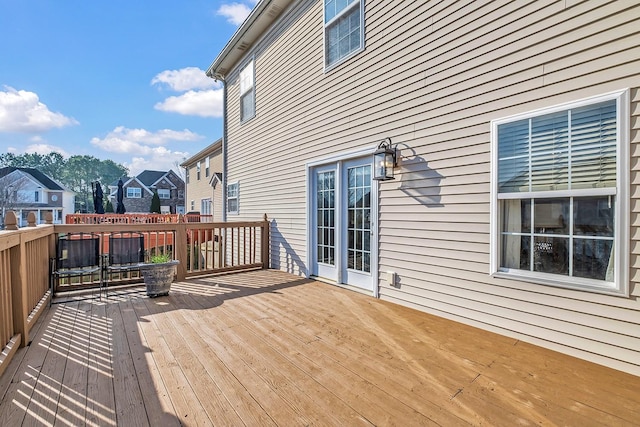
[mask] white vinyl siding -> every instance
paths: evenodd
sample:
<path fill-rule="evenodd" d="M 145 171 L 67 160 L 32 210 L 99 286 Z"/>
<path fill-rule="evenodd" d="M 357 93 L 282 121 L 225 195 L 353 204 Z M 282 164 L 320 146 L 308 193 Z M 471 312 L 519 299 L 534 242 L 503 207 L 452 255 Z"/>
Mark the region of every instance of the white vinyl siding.
<path fill-rule="evenodd" d="M 373 184 L 379 188 L 379 292 L 380 298 L 640 375 L 640 241 L 640 180 L 635 170 L 639 161 L 640 133 L 640 54 L 637 33 L 640 22 L 640 5 L 618 2 L 476 2 L 428 1 L 366 2 L 366 51 L 324 74 L 324 33 L 308 30 L 323 25 L 323 2 L 304 0 L 293 5 L 268 33 L 246 51 L 245 58 L 253 58 L 260 73 L 260 115 L 241 125 L 238 79 L 243 62 L 230 72 L 228 90 L 227 181 L 242 182 L 242 210 L 233 220 L 261 220 L 265 212 L 271 222 L 271 267 L 296 274 L 306 275 L 308 254 L 306 162 L 366 147 L 388 137 L 398 146 L 400 159 L 394 181 Z M 629 298 L 491 276 L 491 121 L 624 89 L 630 87 L 627 126 L 628 157 L 628 190 L 619 214 L 628 216 L 628 227 L 618 235 L 629 259 L 627 277 Z M 384 280 L 388 271 L 396 272 L 399 286 L 392 286 Z"/>
<path fill-rule="evenodd" d="M 240 120 L 243 122 L 248 120 L 255 116 L 255 83 L 254 62 L 252 59 L 240 73 L 240 81 L 239 85 L 240 95 Z"/>
<path fill-rule="evenodd" d="M 324 0 L 324 23 L 325 65 L 327 69 L 331 68 L 357 52 L 363 49 L 364 43 L 364 4 L 362 0 Z"/>

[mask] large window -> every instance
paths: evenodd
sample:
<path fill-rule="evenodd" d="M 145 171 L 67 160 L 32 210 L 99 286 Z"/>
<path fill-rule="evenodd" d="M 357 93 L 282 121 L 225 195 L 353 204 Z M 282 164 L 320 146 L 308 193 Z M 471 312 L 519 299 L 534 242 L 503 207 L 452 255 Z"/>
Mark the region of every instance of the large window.
<path fill-rule="evenodd" d="M 211 198 L 207 198 L 205 199 L 201 199 L 201 206 L 200 213 L 203 215 L 211 215 L 212 211 L 212 200 Z"/>
<path fill-rule="evenodd" d="M 627 142 L 628 93 L 618 92 L 532 113 L 494 121 L 492 125 L 492 191 L 492 273 L 553 285 L 595 290 L 612 293 L 626 293 L 628 286 L 626 282 L 626 203 L 628 180 Z"/>
<path fill-rule="evenodd" d="M 158 189 L 157 191 L 160 199 L 170 199 L 170 189 Z"/>
<path fill-rule="evenodd" d="M 141 198 L 142 196 L 142 192 L 141 188 L 137 187 L 127 187 L 127 198 Z"/>
<path fill-rule="evenodd" d="M 325 67 L 328 68 L 340 62 L 356 52 L 362 50 L 364 46 L 364 27 L 363 10 L 364 8 L 362 0 L 324 0 L 324 23 L 325 63 Z"/>
<path fill-rule="evenodd" d="M 227 212 L 231 214 L 239 214 L 239 185 L 236 181 L 236 183 L 231 183 L 227 185 Z"/>
<path fill-rule="evenodd" d="M 255 116 L 255 95 L 254 62 L 252 59 L 242 70 L 240 73 L 240 80 L 239 84 L 240 92 L 240 120 L 243 122 Z"/>

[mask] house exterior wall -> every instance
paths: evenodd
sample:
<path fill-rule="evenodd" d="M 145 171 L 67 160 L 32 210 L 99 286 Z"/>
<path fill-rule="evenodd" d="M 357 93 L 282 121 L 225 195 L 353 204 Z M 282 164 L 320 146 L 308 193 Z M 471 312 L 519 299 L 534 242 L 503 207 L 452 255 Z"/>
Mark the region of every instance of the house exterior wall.
<path fill-rule="evenodd" d="M 211 184 L 214 174 L 223 172 L 221 141 L 217 141 L 209 147 L 198 154 L 187 160 L 183 165 L 188 170 L 189 178 L 189 182 L 186 186 L 186 212 L 195 211 L 202 213 L 201 208 L 201 201 L 204 199 L 211 199 L 212 203 L 212 214 L 215 221 L 221 221 L 223 217 L 222 212 L 222 195 L 220 182 L 215 190 Z M 201 165 L 200 177 L 198 180 L 197 171 L 197 164 L 199 161 Z M 209 160 L 209 170 L 208 175 L 205 167 L 207 157 Z M 193 210 L 191 206 L 192 199 L 194 203 Z"/>
<path fill-rule="evenodd" d="M 239 182 L 239 214 L 229 220 L 258 220 L 265 211 L 272 222 L 272 267 L 303 275 L 307 273 L 307 190 L 306 163 L 322 157 L 368 147 L 387 137 L 400 144 L 401 158 L 395 181 L 379 183 L 378 243 L 379 247 L 378 289 L 380 298 L 640 375 L 640 304 L 638 167 L 640 135 L 640 49 L 636 32 L 640 21 L 640 5 L 635 2 L 550 1 L 522 2 L 426 1 L 365 1 L 365 50 L 325 74 L 323 62 L 323 5 L 319 0 L 296 1 L 227 76 L 227 183 Z M 491 120 L 573 101 L 626 88 L 630 88 L 630 145 L 629 296 L 612 296 L 490 276 L 490 228 Z M 253 57 L 255 61 L 256 116 L 241 124 L 237 73 Z M 386 270 L 398 273 L 398 285 L 390 286 L 384 279 Z"/>

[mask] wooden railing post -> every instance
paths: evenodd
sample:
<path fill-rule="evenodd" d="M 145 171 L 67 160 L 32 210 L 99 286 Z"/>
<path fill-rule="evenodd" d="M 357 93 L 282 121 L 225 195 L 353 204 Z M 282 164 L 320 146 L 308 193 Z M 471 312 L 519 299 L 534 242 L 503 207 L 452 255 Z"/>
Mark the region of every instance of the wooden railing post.
<path fill-rule="evenodd" d="M 27 321 L 28 314 L 28 302 L 27 269 L 25 233 L 20 236 L 20 245 L 11 249 L 11 288 L 13 304 L 13 319 L 15 332 L 21 335 L 20 347 L 26 346 L 29 339 L 29 329 Z"/>
<path fill-rule="evenodd" d="M 13 231 L 18 230 L 18 226 L 17 219 L 16 215 L 14 211 L 7 211 L 5 219 L 5 229 L 8 230 Z"/>
<path fill-rule="evenodd" d="M 178 222 L 176 225 L 176 233 L 174 245 L 175 255 L 176 259 L 181 260 L 177 267 L 177 280 L 181 281 L 185 280 L 187 271 L 187 236 L 186 225 L 184 219 L 184 217 L 181 213 L 178 218 Z"/>
<path fill-rule="evenodd" d="M 266 212 L 263 218 L 261 229 L 262 234 L 261 237 L 261 252 L 262 268 L 266 269 L 270 268 L 270 223 L 268 219 Z"/>
<path fill-rule="evenodd" d="M 36 227 L 37 223 L 37 220 L 35 212 L 32 211 L 28 213 L 27 220 L 27 226 L 30 227 Z"/>

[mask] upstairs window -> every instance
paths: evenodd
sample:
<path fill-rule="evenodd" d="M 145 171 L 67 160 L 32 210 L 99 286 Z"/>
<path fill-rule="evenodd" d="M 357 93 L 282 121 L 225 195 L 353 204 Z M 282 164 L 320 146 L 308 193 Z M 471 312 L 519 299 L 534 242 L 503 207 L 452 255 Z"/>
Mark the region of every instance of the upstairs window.
<path fill-rule="evenodd" d="M 185 168 L 185 183 L 188 184 L 189 184 L 190 177 L 189 168 L 187 168 L 189 167 Z"/>
<path fill-rule="evenodd" d="M 160 199 L 170 199 L 170 189 L 158 189 L 157 192 Z"/>
<path fill-rule="evenodd" d="M 227 212 L 230 214 L 239 214 L 239 185 L 237 182 L 235 183 L 228 184 L 227 189 Z"/>
<path fill-rule="evenodd" d="M 199 160 L 196 165 L 196 179 L 199 180 L 200 180 L 201 176 L 201 163 Z"/>
<path fill-rule="evenodd" d="M 324 0 L 324 29 L 325 59 L 325 68 L 329 68 L 341 62 L 348 57 L 364 48 L 364 15 L 363 11 L 364 7 L 362 0 Z"/>
<path fill-rule="evenodd" d="M 137 187 L 127 187 L 127 198 L 140 198 L 142 197 L 142 193 L 141 188 Z"/>
<path fill-rule="evenodd" d="M 628 293 L 626 253 L 627 228 L 625 215 L 628 193 L 628 167 L 626 146 L 628 142 L 628 96 L 626 90 L 511 118 L 502 119 L 492 122 L 492 191 L 492 273 L 545 284 L 618 294 Z"/>
<path fill-rule="evenodd" d="M 210 159 L 208 156 L 205 160 L 205 177 L 209 177 L 210 173 Z"/>
<path fill-rule="evenodd" d="M 240 92 L 240 121 L 243 122 L 250 119 L 255 116 L 255 97 L 254 66 L 254 62 L 252 59 L 242 70 L 240 73 L 240 80 L 239 84 Z"/>

